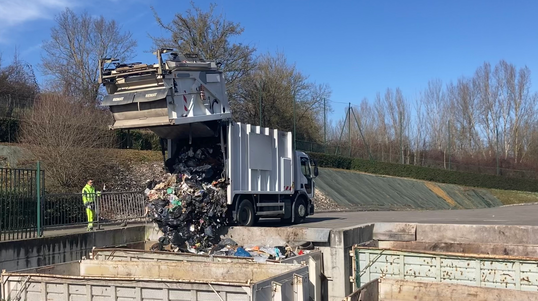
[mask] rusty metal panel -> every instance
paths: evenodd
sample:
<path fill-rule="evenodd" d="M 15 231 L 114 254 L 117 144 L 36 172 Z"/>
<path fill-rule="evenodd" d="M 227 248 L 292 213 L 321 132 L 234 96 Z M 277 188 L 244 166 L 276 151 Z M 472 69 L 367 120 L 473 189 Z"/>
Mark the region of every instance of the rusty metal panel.
<path fill-rule="evenodd" d="M 374 248 L 354 247 L 353 273 L 355 284 L 358 287 L 370 281 L 380 278 L 451 283 L 493 288 L 505 288 L 526 291 L 538 291 L 538 260 L 506 256 L 502 257 L 449 253 L 421 252 L 414 252 L 402 250 L 394 250 Z"/>

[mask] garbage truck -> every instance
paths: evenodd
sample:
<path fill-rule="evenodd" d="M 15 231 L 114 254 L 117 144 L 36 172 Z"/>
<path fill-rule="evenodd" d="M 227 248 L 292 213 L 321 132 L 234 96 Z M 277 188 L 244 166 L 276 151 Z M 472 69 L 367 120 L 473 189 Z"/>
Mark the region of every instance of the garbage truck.
<path fill-rule="evenodd" d="M 99 60 L 99 82 L 106 88 L 107 94 L 102 101 L 102 106 L 108 106 L 114 120 L 109 129 L 149 129 L 161 138 L 164 164 L 170 173 L 186 145 L 212 145 L 221 150 L 216 155 L 222 156 L 223 175 L 227 182 L 227 212 L 232 220 L 242 226 L 252 226 L 261 218 L 279 218 L 286 223 L 300 223 L 308 216 L 314 214 L 314 205 L 315 179 L 318 175 L 317 165 L 306 153 L 294 150 L 292 133 L 233 121 L 226 91 L 225 79 L 219 63 L 204 60 L 193 54 L 185 54 L 169 49 L 157 49 L 157 64 L 121 63 L 112 57 Z"/>

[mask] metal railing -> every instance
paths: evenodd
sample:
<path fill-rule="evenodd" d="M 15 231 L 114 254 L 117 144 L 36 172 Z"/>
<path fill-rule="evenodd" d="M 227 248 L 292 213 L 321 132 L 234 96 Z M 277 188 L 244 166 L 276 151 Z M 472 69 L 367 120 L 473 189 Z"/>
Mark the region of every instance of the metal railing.
<path fill-rule="evenodd" d="M 41 198 L 44 193 L 44 171 L 40 171 L 39 162 L 37 169 L 24 169 L 0 168 L 0 241 L 21 239 L 37 237 L 41 233 L 39 208 Z"/>
<path fill-rule="evenodd" d="M 145 211 L 145 197 L 143 192 L 136 191 L 132 192 L 106 192 L 89 195 L 88 198 L 94 200 L 94 205 L 93 209 L 94 215 L 93 221 L 94 227 L 98 228 L 102 224 L 107 224 L 128 221 L 137 221 L 143 218 Z M 46 229 L 69 226 L 88 225 L 88 220 L 87 213 L 81 193 L 69 194 L 46 194 L 43 204 L 43 227 Z"/>

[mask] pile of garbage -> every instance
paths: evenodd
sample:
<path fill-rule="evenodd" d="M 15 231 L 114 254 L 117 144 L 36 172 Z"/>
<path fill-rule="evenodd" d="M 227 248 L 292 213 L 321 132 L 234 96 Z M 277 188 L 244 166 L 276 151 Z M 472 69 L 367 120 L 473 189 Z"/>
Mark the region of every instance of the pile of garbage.
<path fill-rule="evenodd" d="M 173 172 L 158 176 L 152 180 L 147 182 L 145 193 L 148 203 L 146 207 L 146 214 L 158 227 L 164 235 L 159 238 L 159 242 L 150 248 L 154 251 L 188 252 L 198 254 L 206 254 L 220 256 L 252 257 L 257 262 L 275 261 L 308 253 L 313 249 L 313 245 L 309 243 L 296 246 L 241 246 L 229 238 L 221 238 L 218 230 L 229 223 L 226 216 L 227 204 L 227 180 L 223 177 L 224 163 L 220 145 L 213 147 L 204 147 L 188 146 L 180 150 L 180 155 L 172 162 L 167 162 L 168 167 Z"/>
<path fill-rule="evenodd" d="M 209 254 L 219 256 L 251 257 L 254 261 L 263 263 L 269 261 L 279 261 L 283 259 L 310 253 L 314 249 L 314 245 L 310 242 L 295 246 L 289 246 L 291 245 L 273 247 L 252 245 L 253 246 L 239 246 L 236 242 L 229 238 L 225 238 L 212 248 Z"/>
<path fill-rule="evenodd" d="M 147 183 L 145 193 L 149 203 L 146 208 L 146 213 L 157 225 L 164 234 L 159 240 L 161 246 L 169 246 L 176 252 L 204 253 L 220 242 L 220 238 L 217 233 L 219 229 L 227 224 L 226 213 L 227 206 L 226 189 L 228 184 L 222 174 L 224 167 L 223 157 L 219 145 L 212 147 L 203 147 L 189 146 L 183 148 L 173 164 L 173 173 L 168 173 Z"/>

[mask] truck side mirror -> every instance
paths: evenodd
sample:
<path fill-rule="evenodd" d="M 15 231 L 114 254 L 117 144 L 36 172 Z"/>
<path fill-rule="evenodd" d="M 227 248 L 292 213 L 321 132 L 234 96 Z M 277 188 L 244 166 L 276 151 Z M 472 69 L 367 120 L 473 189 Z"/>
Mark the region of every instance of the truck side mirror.
<path fill-rule="evenodd" d="M 314 177 L 317 177 L 319 173 L 319 172 L 318 168 L 317 163 L 314 159 L 310 159 L 310 163 L 314 168 Z"/>

